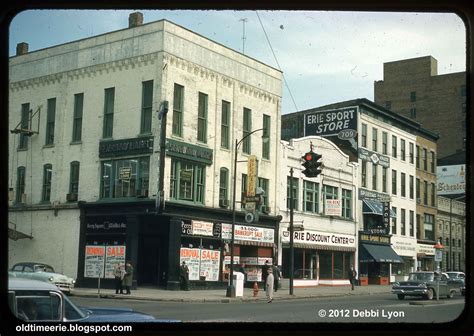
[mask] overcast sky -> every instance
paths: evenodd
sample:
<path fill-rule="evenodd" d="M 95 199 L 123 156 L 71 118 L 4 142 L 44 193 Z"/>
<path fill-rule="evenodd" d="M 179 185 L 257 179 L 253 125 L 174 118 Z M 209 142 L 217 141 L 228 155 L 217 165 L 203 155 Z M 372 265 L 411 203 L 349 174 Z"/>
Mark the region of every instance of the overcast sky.
<path fill-rule="evenodd" d="M 247 19 L 245 26 L 245 54 L 276 68 L 281 67 L 293 97 L 293 101 L 286 86 L 283 87 L 282 114 L 357 98 L 366 98 L 373 101 L 373 82 L 383 79 L 383 63 L 393 61 L 430 55 L 438 60 L 438 74 L 466 71 L 466 36 L 464 23 L 457 15 L 450 13 L 387 13 L 365 12 L 291 11 L 257 11 L 277 59 L 277 64 L 255 11 L 175 11 L 143 10 L 144 24 L 164 18 L 242 53 L 243 19 Z M 127 28 L 130 10 L 30 10 L 18 14 L 10 24 L 10 55 L 14 56 L 17 42 L 29 42 L 29 50 L 33 51 L 120 29 Z"/>

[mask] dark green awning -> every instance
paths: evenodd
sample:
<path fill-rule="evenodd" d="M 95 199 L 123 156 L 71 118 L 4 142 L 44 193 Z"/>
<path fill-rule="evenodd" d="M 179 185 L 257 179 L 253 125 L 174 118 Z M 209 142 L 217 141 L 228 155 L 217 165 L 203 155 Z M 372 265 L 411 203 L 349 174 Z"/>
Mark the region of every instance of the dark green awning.
<path fill-rule="evenodd" d="M 388 245 L 366 244 L 361 244 L 362 248 L 359 255 L 359 262 L 373 262 L 394 263 L 404 263 L 403 259 Z"/>

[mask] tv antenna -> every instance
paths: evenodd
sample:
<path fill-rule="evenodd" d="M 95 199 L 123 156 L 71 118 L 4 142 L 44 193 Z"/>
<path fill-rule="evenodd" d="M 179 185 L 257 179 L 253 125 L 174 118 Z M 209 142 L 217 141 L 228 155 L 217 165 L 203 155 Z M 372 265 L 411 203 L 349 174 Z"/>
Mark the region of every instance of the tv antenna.
<path fill-rule="evenodd" d="M 247 18 L 243 18 L 238 21 L 241 21 L 243 23 L 243 27 L 242 44 L 243 44 L 242 49 L 242 53 L 245 54 L 245 42 L 246 38 L 245 33 L 245 24 L 248 20 Z"/>

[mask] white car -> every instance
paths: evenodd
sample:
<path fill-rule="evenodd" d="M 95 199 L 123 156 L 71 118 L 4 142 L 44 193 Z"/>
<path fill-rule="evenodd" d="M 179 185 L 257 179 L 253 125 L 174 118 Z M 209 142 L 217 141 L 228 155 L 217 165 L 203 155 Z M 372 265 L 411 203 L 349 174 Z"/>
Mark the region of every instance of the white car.
<path fill-rule="evenodd" d="M 66 293 L 71 293 L 74 287 L 75 281 L 74 279 L 60 273 L 55 272 L 53 268 L 48 265 L 43 263 L 27 262 L 22 262 L 14 265 L 9 272 L 9 276 L 12 277 L 24 278 L 38 280 L 51 283 L 55 285 L 62 291 Z"/>

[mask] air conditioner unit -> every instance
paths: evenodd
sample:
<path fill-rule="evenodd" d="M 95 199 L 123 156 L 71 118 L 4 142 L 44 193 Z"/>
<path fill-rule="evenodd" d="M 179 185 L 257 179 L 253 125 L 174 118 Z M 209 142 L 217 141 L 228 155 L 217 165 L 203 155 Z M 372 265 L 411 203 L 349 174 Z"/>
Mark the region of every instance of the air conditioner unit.
<path fill-rule="evenodd" d="M 219 202 L 219 207 L 224 208 L 228 208 L 229 206 L 229 201 L 226 199 L 220 199 Z"/>
<path fill-rule="evenodd" d="M 68 193 L 66 196 L 66 200 L 69 202 L 73 202 L 77 201 L 78 197 L 77 193 Z"/>

